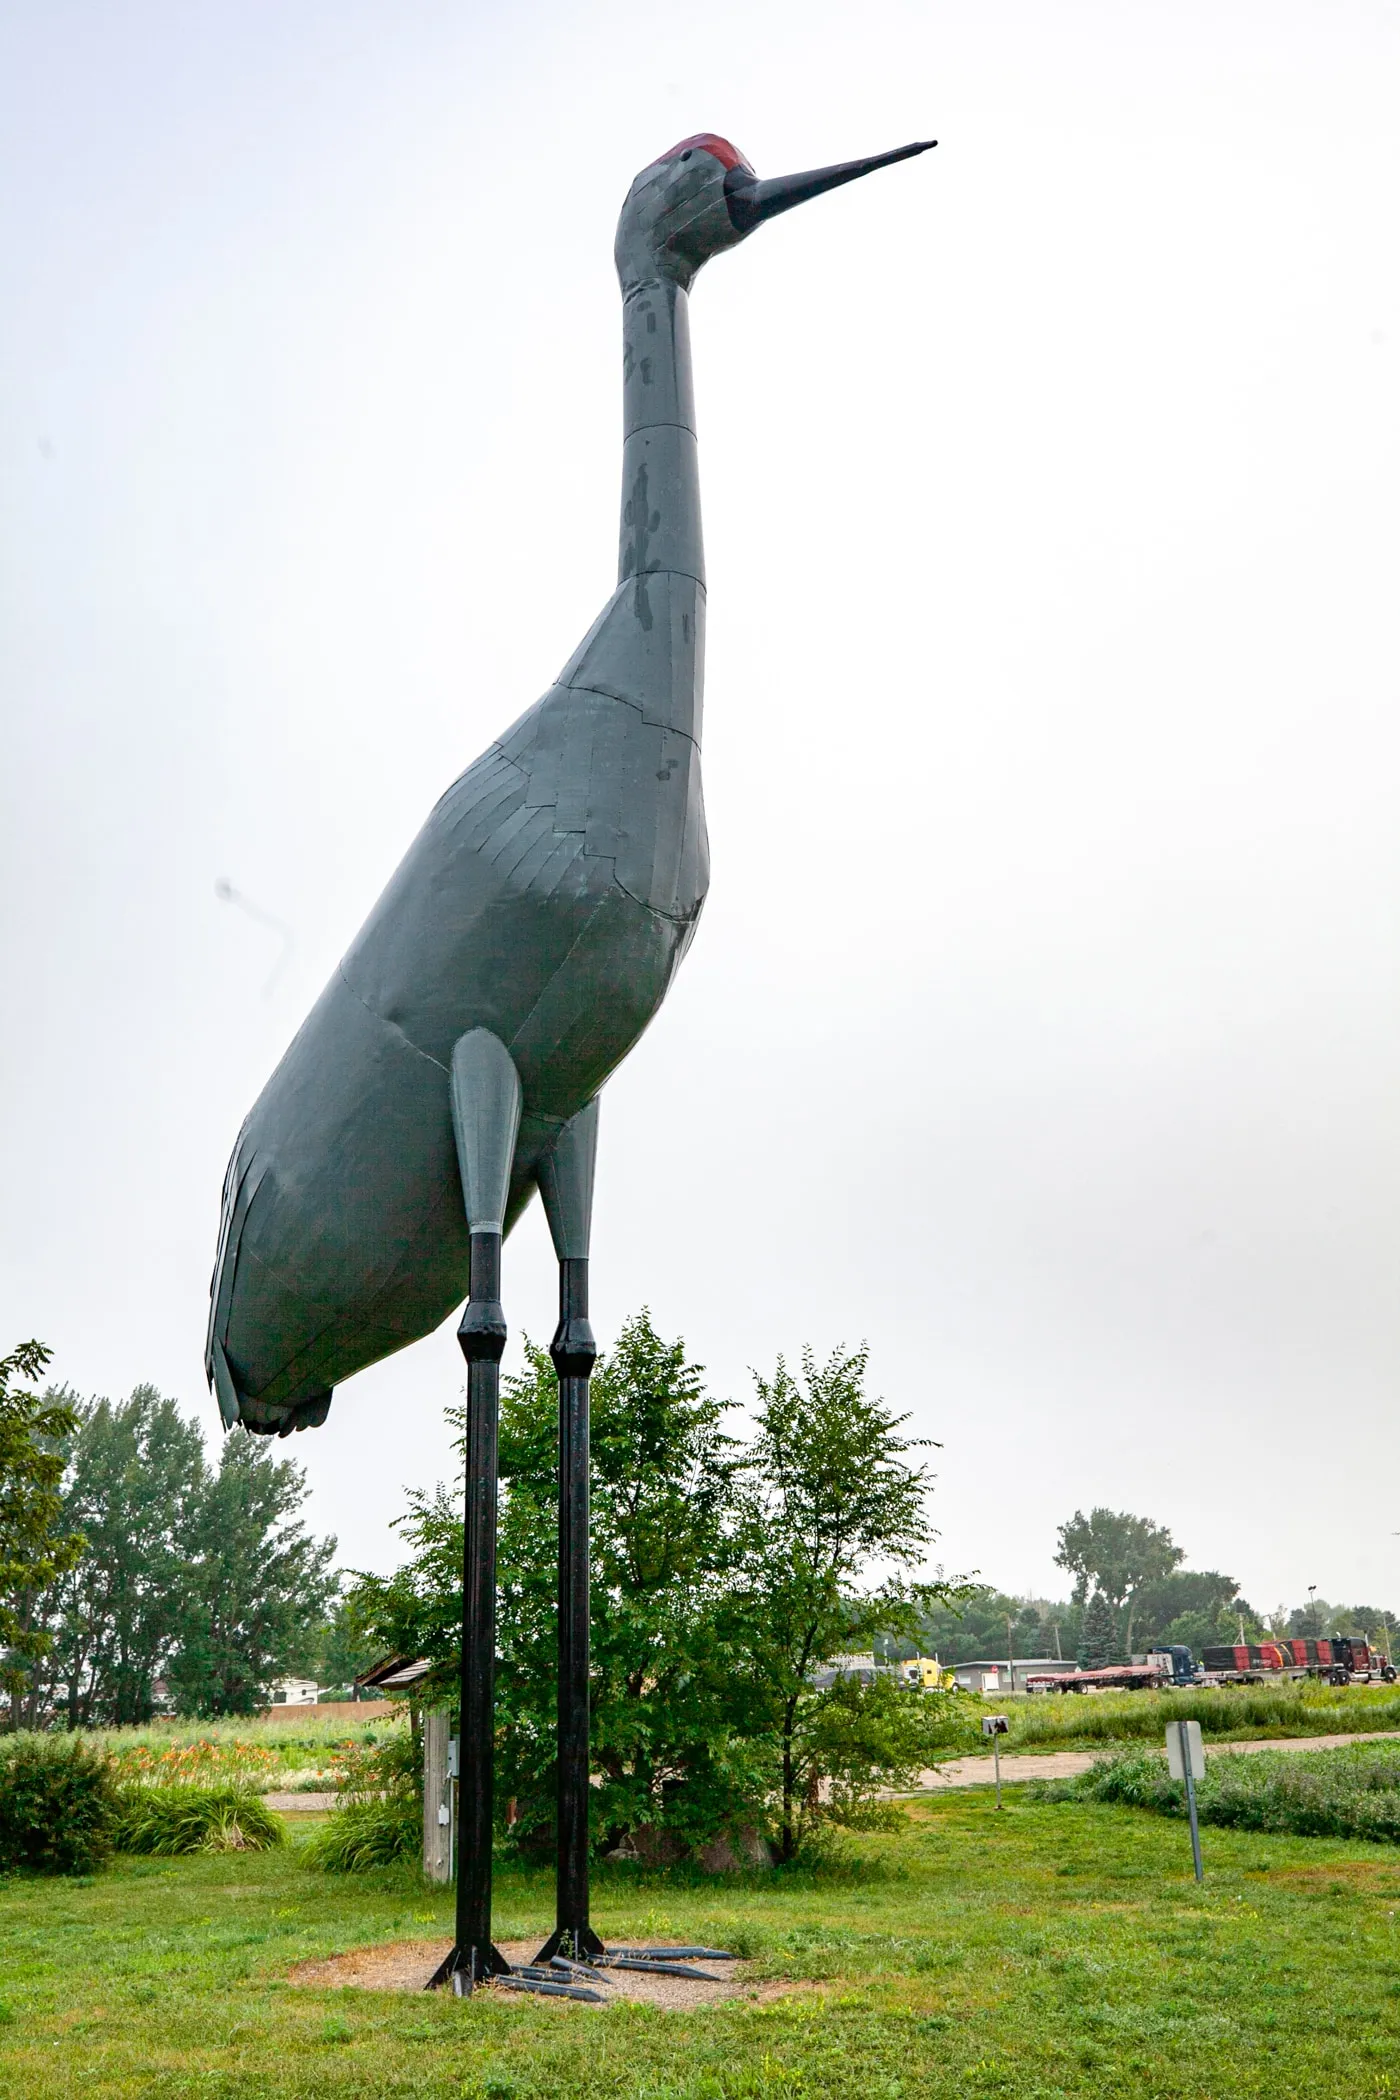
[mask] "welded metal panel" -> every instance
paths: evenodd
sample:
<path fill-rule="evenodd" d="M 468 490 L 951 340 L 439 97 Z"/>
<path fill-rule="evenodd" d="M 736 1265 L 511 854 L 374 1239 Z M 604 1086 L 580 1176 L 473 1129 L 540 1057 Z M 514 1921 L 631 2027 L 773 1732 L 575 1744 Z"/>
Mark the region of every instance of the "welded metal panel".
<path fill-rule="evenodd" d="M 516 1069 L 505 1046 L 490 1031 L 478 1028 L 465 1033 L 454 1046 L 451 1065 L 452 1116 L 468 1224 L 472 1232 L 500 1232 L 503 1224 L 522 1105 L 522 1093 Z"/>
<path fill-rule="evenodd" d="M 590 1246 L 599 1105 L 596 1098 L 565 1125 L 537 1168 L 537 1179 L 558 1260 L 588 1260 Z"/>

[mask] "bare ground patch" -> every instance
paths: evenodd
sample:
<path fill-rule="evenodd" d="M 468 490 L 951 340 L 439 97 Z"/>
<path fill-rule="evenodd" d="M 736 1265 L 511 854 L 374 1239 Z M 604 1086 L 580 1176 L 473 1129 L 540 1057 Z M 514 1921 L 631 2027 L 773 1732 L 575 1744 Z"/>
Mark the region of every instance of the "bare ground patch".
<path fill-rule="evenodd" d="M 354 1949 L 344 1954 L 300 1963 L 287 1974 L 292 1986 L 316 1988 L 353 1988 L 382 1991 L 423 1991 L 431 1975 L 450 1950 L 449 1939 L 390 1942 Z M 688 1965 L 707 1970 L 717 1980 L 706 1982 L 685 1978 L 610 1969 L 601 1990 L 605 2004 L 624 2000 L 682 2011 L 734 1998 L 767 1999 L 812 1988 L 804 1982 L 765 1981 L 761 1984 L 748 1981 L 753 1965 L 743 1960 L 722 1963 L 698 1961 Z M 513 1965 L 530 1962 L 538 1951 L 537 1941 L 501 1942 L 501 1951 Z M 575 2009 L 594 2010 L 586 2001 L 557 1998 L 538 1999 L 534 1994 L 500 1991 L 497 2000 L 526 2000 Z"/>

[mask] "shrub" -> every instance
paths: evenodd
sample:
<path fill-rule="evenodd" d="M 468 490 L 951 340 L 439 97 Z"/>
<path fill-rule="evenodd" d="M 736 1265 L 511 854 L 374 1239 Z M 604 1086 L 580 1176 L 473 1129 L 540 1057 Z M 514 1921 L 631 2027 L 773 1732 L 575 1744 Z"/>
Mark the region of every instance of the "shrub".
<path fill-rule="evenodd" d="M 1196 1789 L 1199 1820 L 1208 1824 L 1305 1836 L 1354 1838 L 1400 1844 L 1400 1746 L 1363 1744 L 1312 1753 L 1285 1752 L 1213 1757 Z M 1079 1779 L 1053 1790 L 1059 1797 L 1110 1802 L 1177 1816 L 1186 1815 L 1185 1784 L 1171 1779 L 1161 1754 L 1136 1753 L 1101 1761 Z"/>
<path fill-rule="evenodd" d="M 123 1852 L 171 1856 L 196 1853 L 271 1849 L 284 1843 L 285 1832 L 280 1818 L 249 1790 L 226 1786 L 198 1786 L 179 1782 L 123 1788 L 119 1796 L 114 1832 L 115 1845 Z"/>
<path fill-rule="evenodd" d="M 57 1737 L 26 1732 L 0 1741 L 0 1872 L 20 1868 L 42 1873 L 74 1874 L 87 1873 L 103 1863 L 111 1849 L 115 1793 L 109 1760 L 76 1737 Z"/>

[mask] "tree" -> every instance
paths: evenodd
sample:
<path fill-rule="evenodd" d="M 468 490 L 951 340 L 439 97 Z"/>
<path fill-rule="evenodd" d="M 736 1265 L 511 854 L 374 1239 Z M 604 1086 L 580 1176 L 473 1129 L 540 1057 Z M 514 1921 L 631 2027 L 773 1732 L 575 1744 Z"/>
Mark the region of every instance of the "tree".
<path fill-rule="evenodd" d="M 592 1757 L 599 1783 L 590 1790 L 592 1826 L 604 1846 L 644 1827 L 683 1844 L 713 1835 L 729 1804 L 753 1791 L 733 1713 L 736 1693 L 716 1643 L 715 1610 L 733 1549 L 727 1536 L 738 1448 L 721 1427 L 727 1407 L 704 1392 L 702 1368 L 687 1361 L 683 1342 L 662 1341 L 645 1310 L 625 1323 L 613 1352 L 599 1358 L 592 1382 L 592 1626 L 591 1649 Z M 557 1384 L 547 1353 L 527 1341 L 525 1372 L 503 1380 L 499 1449 L 502 1496 L 498 1543 L 497 1800 L 513 1807 L 512 1835 L 526 1847 L 548 1845 L 554 1818 L 558 1479 Z M 425 1656 L 435 1663 L 433 1686 L 445 1700 L 454 1697 L 461 1628 L 462 1494 L 460 1473 L 452 1489 L 413 1495 L 401 1528 L 412 1557 L 391 1579 L 360 1575 L 349 1601 L 355 1620 L 389 1650 Z M 466 1412 L 451 1411 L 462 1455 Z"/>
<path fill-rule="evenodd" d="M 1091 1585 L 1100 1590 L 1109 1605 L 1124 1612 L 1124 1649 L 1131 1651 L 1137 1595 L 1145 1585 L 1168 1575 L 1184 1558 L 1183 1550 L 1175 1546 L 1168 1529 L 1143 1518 L 1097 1506 L 1086 1519 L 1081 1510 L 1059 1529 L 1059 1547 L 1055 1562 L 1077 1576 L 1076 1599 L 1082 1603 Z"/>
<path fill-rule="evenodd" d="M 309 1631 L 304 1646 L 291 1658 L 291 1673 L 314 1678 L 323 1691 L 329 1689 L 349 1696 L 355 1680 L 384 1658 L 384 1644 L 360 1629 L 347 1596 L 336 1595 L 323 1622 Z"/>
<path fill-rule="evenodd" d="M 179 1645 L 168 1674 L 181 1712 L 214 1715 L 248 1713 L 264 1702 L 270 1683 L 287 1670 L 324 1620 L 338 1584 L 331 1568 L 337 1542 L 312 1538 L 297 1517 L 307 1495 L 303 1470 L 293 1459 L 275 1459 L 260 1439 L 234 1433 L 224 1440 L 217 1473 L 206 1473 L 191 1510 L 187 1539 L 187 1596 Z"/>
<path fill-rule="evenodd" d="M 1095 1589 L 1088 1599 L 1084 1614 L 1080 1662 L 1085 1669 L 1098 1669 L 1108 1667 L 1121 1658 L 1117 1650 L 1115 1614 L 1102 1589 Z"/>
<path fill-rule="evenodd" d="M 917 1640 L 924 1653 L 933 1652 L 947 1665 L 1005 1656 L 1008 1648 L 1008 1618 L 1011 1622 L 1011 1643 L 1018 1658 L 1036 1654 L 1055 1655 L 1055 1625 L 1064 1630 L 1069 1624 L 1070 1605 L 1019 1599 L 980 1584 L 958 1586 L 951 1602 L 935 1601 L 920 1614 Z M 1066 1652 L 1074 1652 L 1072 1637 Z"/>
<path fill-rule="evenodd" d="M 833 1774 L 823 1753 L 831 1711 L 849 1707 L 853 1694 L 836 1684 L 822 1694 L 811 1685 L 813 1671 L 836 1655 L 880 1634 L 911 1637 L 940 1586 L 910 1583 L 907 1572 L 921 1563 L 933 1535 L 925 1510 L 930 1473 L 908 1455 L 929 1446 L 901 1434 L 907 1420 L 864 1392 L 868 1353 L 863 1347 L 849 1355 L 838 1349 L 822 1366 L 804 1349 L 800 1381 L 780 1357 L 772 1379 L 757 1375 L 757 1432 L 742 1479 L 741 1576 L 729 1602 L 728 1642 L 743 1676 L 748 1706 L 772 1741 L 774 1814 L 780 1858 L 792 1858 Z M 903 1752 L 889 1739 L 877 1765 L 866 1764 L 867 1785 L 879 1770 L 893 1783 L 908 1769 L 903 1755 L 932 1755 L 927 1730 Z M 915 1696 L 906 1712 L 931 1722 L 939 1707 Z M 872 1560 L 890 1571 L 878 1585 L 863 1587 Z"/>
<path fill-rule="evenodd" d="M 947 1728 L 950 1700 L 845 1682 L 818 1691 L 811 1671 L 850 1641 L 913 1632 L 920 1607 L 939 1593 L 895 1578 L 863 1590 L 868 1559 L 910 1567 L 930 1535 L 923 1514 L 926 1473 L 906 1463 L 900 1420 L 863 1395 L 864 1352 L 817 1368 L 807 1356 L 801 1385 L 780 1365 L 773 1381 L 759 1380 L 760 1434 L 745 1450 L 725 1430 L 728 1406 L 709 1395 L 681 1343 L 660 1339 L 645 1311 L 626 1323 L 615 1349 L 594 1369 L 592 1453 L 592 1825 L 602 1847 L 632 1836 L 653 1857 L 675 1856 L 716 1835 L 774 1819 L 789 1854 L 816 1813 L 856 1814 L 879 1785 L 928 1763 Z M 557 1385 L 546 1353 L 527 1344 L 525 1372 L 502 1382 L 496 1796 L 517 1843 L 543 1849 L 553 1831 L 556 1673 Z M 435 1665 L 427 1697 L 453 1698 L 460 1638 L 461 1480 L 413 1498 L 400 1527 L 412 1554 L 392 1578 L 360 1575 L 348 1601 L 354 1621 L 386 1650 L 428 1657 Z"/>
<path fill-rule="evenodd" d="M 13 1708 L 21 1701 L 32 1663 L 48 1649 L 50 1634 L 34 1620 L 36 1598 L 80 1556 L 82 1536 L 64 1528 L 61 1490 L 65 1442 L 75 1427 L 76 1415 L 67 1397 L 36 1393 L 16 1381 L 38 1379 L 51 1359 L 51 1350 L 31 1339 L 0 1360 L 0 1641 L 13 1651 L 0 1666 L 0 1685 L 10 1692 Z"/>
<path fill-rule="evenodd" d="M 1196 1652 L 1209 1642 L 1235 1637 L 1235 1615 L 1242 1607 L 1249 1618 L 1254 1616 L 1242 1599 L 1237 1605 L 1238 1589 L 1234 1577 L 1218 1571 L 1186 1571 L 1178 1568 L 1162 1577 L 1145 1581 L 1134 1597 L 1134 1615 L 1139 1649 L 1155 1643 L 1182 1640 Z M 1174 1629 L 1189 1622 L 1197 1630 L 1195 1640 Z"/>
<path fill-rule="evenodd" d="M 88 1545 L 80 1561 L 50 1591 L 45 1607 L 55 1633 L 49 1671 L 55 1687 L 63 1686 L 69 1727 L 142 1723 L 154 1712 L 154 1688 L 181 1639 L 188 1599 L 189 1540 L 208 1477 L 202 1433 L 173 1400 L 142 1384 L 123 1403 L 100 1399 L 76 1404 L 77 1426 L 69 1448 L 64 1494 L 65 1517 L 83 1532 Z"/>

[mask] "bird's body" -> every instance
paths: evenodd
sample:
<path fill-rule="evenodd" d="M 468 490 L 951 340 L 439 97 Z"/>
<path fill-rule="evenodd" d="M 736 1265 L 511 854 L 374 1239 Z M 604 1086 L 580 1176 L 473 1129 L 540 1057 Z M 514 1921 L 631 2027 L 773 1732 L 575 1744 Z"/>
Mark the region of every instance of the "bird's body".
<path fill-rule="evenodd" d="M 705 592 L 686 295 L 699 267 L 776 213 L 921 147 L 764 183 L 727 141 L 707 133 L 683 142 L 639 174 L 624 205 L 615 250 L 624 303 L 624 451 L 619 587 L 555 685 L 444 794 L 251 1112 L 229 1161 L 213 1287 L 207 1365 L 226 1423 L 283 1433 L 324 1421 L 334 1384 L 432 1330 L 467 1293 L 470 1259 L 449 1080 L 454 1044 L 483 1029 L 505 1047 L 518 1075 L 522 1104 L 504 1224 L 516 1218 L 557 1135 L 591 1100 L 655 1015 L 694 932 L 709 878 L 699 759 Z"/>
<path fill-rule="evenodd" d="M 525 1098 L 507 1221 L 530 1199 L 537 1160 L 564 1123 L 590 1101 L 654 1016 L 693 934 L 709 878 L 699 752 L 703 660 L 704 581 L 684 290 L 655 284 L 626 302 L 624 478 L 619 587 L 553 687 L 444 794 L 246 1120 L 228 1169 L 210 1329 L 210 1369 L 227 1416 L 231 1394 L 248 1427 L 286 1429 L 321 1419 L 334 1384 L 435 1328 L 466 1295 L 470 1259 L 448 1095 L 452 1044 L 471 1028 L 490 1028 L 516 1060 Z"/>

